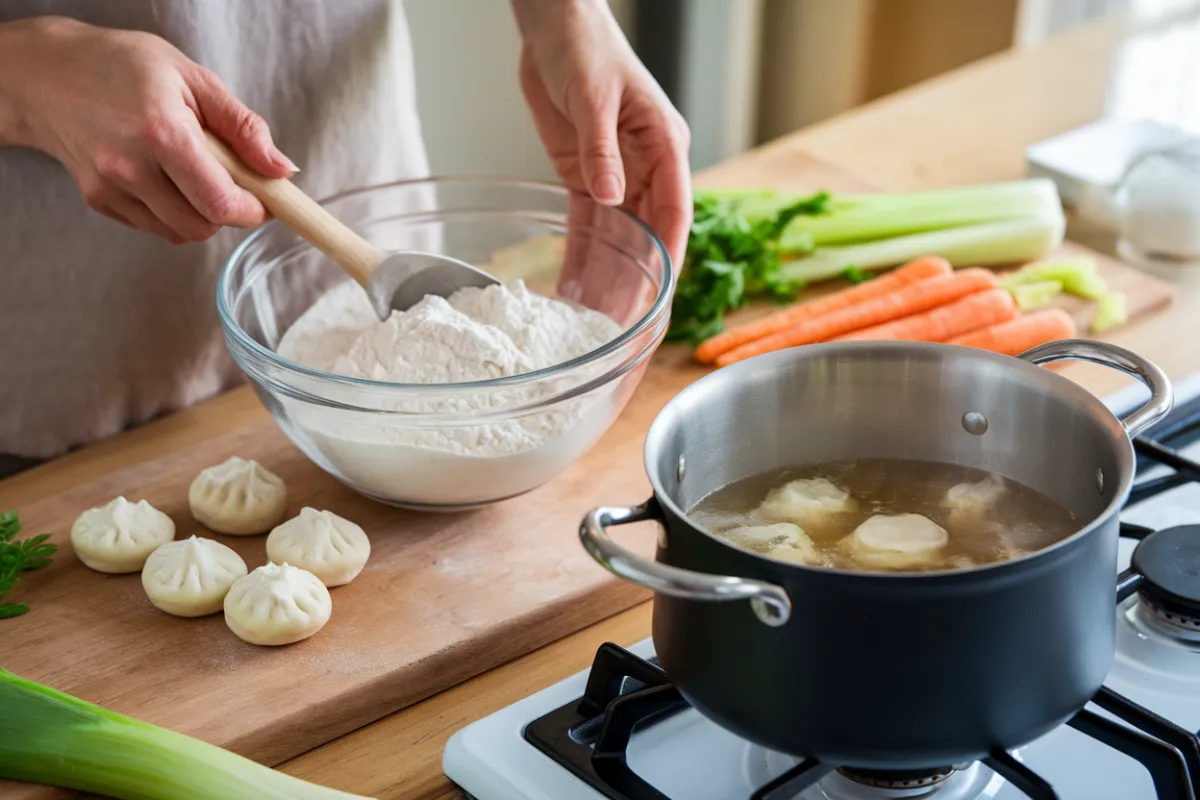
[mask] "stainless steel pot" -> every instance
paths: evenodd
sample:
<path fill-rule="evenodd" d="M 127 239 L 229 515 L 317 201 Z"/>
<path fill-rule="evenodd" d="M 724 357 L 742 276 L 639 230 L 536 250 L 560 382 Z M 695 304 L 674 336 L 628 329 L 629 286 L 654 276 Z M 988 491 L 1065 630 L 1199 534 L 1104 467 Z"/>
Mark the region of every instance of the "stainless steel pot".
<path fill-rule="evenodd" d="M 645 464 L 655 496 L 640 508 L 594 508 L 581 523 L 581 542 L 596 560 L 622 578 L 655 591 L 653 638 L 662 665 L 685 698 L 704 715 L 751 741 L 779 751 L 847 767 L 898 769 L 950 766 L 1021 746 L 1065 721 L 1097 692 L 1113 657 L 1118 514 L 1131 486 L 1135 461 L 1130 437 L 1167 414 L 1173 402 L 1170 385 L 1162 371 L 1129 351 L 1103 343 L 1073 340 L 1048 344 L 1014 358 L 954 346 L 916 343 L 830 343 L 771 353 L 719 370 L 680 392 L 657 416 L 645 441 Z M 990 470 L 1039 490 L 1088 522 L 1066 540 L 1019 559 L 969 570 L 920 573 L 858 573 L 783 563 L 737 547 L 689 522 L 686 511 L 710 492 L 731 482 L 778 467 L 868 457 L 930 460 Z M 1128 372 L 1151 388 L 1148 403 L 1120 422 L 1095 397 L 1070 380 L 1034 365 L 1070 359 L 1091 361 Z M 663 524 L 655 561 L 646 560 L 611 540 L 605 527 L 649 519 Z"/>

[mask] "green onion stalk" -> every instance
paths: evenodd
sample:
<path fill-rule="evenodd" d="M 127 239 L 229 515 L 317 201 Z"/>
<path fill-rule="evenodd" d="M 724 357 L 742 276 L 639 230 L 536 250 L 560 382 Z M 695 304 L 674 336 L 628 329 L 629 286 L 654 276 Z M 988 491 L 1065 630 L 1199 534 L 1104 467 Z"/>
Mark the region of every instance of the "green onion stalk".
<path fill-rule="evenodd" d="M 194 738 L 129 718 L 0 669 L 0 777 L 73 789 L 128 800 L 364 800 L 358 796 L 309 783 Z"/>

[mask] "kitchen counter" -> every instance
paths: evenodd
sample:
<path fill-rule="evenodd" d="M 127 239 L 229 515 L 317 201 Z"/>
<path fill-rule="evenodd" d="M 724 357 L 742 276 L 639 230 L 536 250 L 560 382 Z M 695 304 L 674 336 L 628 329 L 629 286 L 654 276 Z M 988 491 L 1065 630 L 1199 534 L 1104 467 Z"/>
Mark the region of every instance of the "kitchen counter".
<path fill-rule="evenodd" d="M 1105 113 L 1140 114 L 1146 110 L 1128 104 L 1130 74 L 1145 76 L 1141 55 L 1156 48 L 1155 42 L 1200 36 L 1197 18 L 1184 18 L 1163 31 L 1162 24 L 1119 19 L 1092 25 L 1038 48 L 999 55 L 781 139 L 697 175 L 697 184 L 756 185 L 778 182 L 801 150 L 889 189 L 910 189 L 1021 177 L 1024 171 L 1023 149 L 1028 144 L 1096 119 Z M 285 763 L 283 770 L 328 785 L 373 797 L 429 800 L 462 797 L 440 772 L 440 757 L 446 739 L 458 728 L 588 666 L 597 647 L 606 640 L 625 645 L 649 635 L 650 605 L 643 604 Z M 262 417 L 266 413 L 249 389 L 238 389 L 201 405 L 92 446 L 0 484 L 0 508 L 19 507 L 125 465 L 154 457 Z M 1182 293 L 1171 308 L 1117 331 L 1109 339 L 1157 361 L 1175 379 L 1200 370 L 1200 293 Z M 1073 365 L 1065 372 L 1100 395 L 1125 382 L 1112 371 Z M 1185 116 L 1191 109 L 1168 109 Z"/>

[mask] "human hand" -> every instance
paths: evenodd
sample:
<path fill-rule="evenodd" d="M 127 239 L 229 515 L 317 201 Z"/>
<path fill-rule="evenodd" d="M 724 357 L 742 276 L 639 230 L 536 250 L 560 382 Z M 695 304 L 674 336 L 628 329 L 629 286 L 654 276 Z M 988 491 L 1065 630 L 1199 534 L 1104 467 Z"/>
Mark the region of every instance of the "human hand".
<path fill-rule="evenodd" d="M 147 33 L 99 28 L 63 18 L 42 18 L 22 23 L 23 31 L 9 30 L 9 56 L 21 65 L 21 80 L 2 87 L 19 111 L 19 123 L 9 124 L 5 143 L 34 147 L 56 157 L 73 176 L 88 207 L 119 222 L 178 243 L 208 239 L 222 226 L 254 227 L 268 218 L 259 200 L 237 186 L 206 149 L 202 131 L 207 128 L 231 146 L 247 164 L 268 177 L 284 178 L 297 168 L 274 146 L 266 122 L 232 96 L 214 74 L 193 62 L 165 40 Z"/>
<path fill-rule="evenodd" d="M 682 260 L 693 210 L 687 156 L 690 135 L 686 123 L 630 48 L 603 0 L 512 0 L 524 41 L 519 70 L 520 83 L 541 139 L 556 170 L 568 188 L 608 205 L 621 205 L 651 226 L 663 241 L 677 269 Z"/>

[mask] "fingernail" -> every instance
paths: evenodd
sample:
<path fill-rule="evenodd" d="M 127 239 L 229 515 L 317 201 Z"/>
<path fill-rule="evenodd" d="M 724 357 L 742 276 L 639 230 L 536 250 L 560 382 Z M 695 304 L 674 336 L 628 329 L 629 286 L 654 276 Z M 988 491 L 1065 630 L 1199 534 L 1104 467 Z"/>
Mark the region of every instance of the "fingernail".
<path fill-rule="evenodd" d="M 294 173 L 299 172 L 300 168 L 289 158 L 277 149 L 273 149 L 270 155 L 271 161 L 278 166 L 282 167 L 289 170 Z"/>
<path fill-rule="evenodd" d="M 616 204 L 622 201 L 622 192 L 620 182 L 616 176 L 610 173 L 606 173 L 598 177 L 594 185 L 594 196 L 597 201 L 608 204 Z"/>

